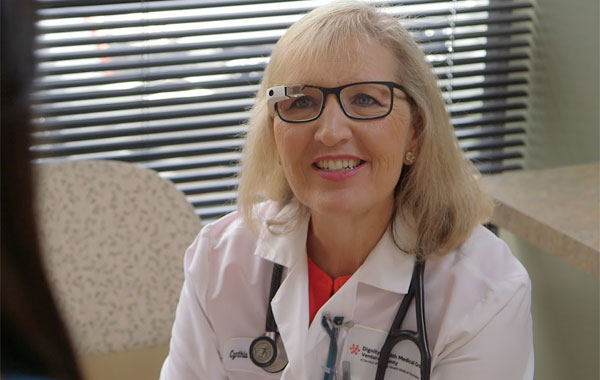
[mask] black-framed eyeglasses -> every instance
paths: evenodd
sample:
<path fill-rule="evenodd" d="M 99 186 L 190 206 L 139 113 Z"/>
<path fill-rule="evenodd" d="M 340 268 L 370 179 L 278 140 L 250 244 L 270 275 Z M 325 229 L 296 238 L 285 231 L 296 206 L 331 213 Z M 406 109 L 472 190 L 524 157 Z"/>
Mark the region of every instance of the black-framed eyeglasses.
<path fill-rule="evenodd" d="M 283 121 L 297 123 L 313 121 L 320 116 L 324 107 L 325 100 L 329 94 L 335 94 L 339 104 L 345 115 L 351 119 L 366 120 L 381 118 L 387 116 L 392 110 L 394 98 L 394 88 L 401 90 L 408 101 L 412 103 L 410 97 L 402 85 L 387 81 L 370 81 L 353 83 L 333 88 L 304 85 L 278 86 L 267 89 L 267 105 L 272 118 L 276 112 Z"/>

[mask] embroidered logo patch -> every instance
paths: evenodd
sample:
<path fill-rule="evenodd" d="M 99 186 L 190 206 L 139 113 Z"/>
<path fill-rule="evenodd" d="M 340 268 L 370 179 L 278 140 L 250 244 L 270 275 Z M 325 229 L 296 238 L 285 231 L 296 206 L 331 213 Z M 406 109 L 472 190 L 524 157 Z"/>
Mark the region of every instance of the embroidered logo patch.
<path fill-rule="evenodd" d="M 388 333 L 368 327 L 356 324 L 349 331 L 341 358 L 341 362 L 348 362 L 350 367 L 352 378 L 369 379 L 374 378 L 376 373 L 381 349 Z M 397 344 L 392 350 L 389 355 L 388 365 L 385 378 L 392 380 L 418 380 L 420 377 L 420 353 L 418 347 L 412 342 L 408 341 L 404 341 Z"/>

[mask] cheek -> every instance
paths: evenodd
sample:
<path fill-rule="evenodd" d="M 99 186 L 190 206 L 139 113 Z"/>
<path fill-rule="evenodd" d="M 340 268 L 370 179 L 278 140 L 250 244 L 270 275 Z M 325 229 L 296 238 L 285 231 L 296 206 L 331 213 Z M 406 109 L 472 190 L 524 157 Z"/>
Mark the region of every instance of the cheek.
<path fill-rule="evenodd" d="M 302 161 L 306 158 L 305 150 L 306 150 L 305 134 L 294 125 L 291 126 L 285 122 L 277 121 L 274 124 L 274 136 L 276 147 L 278 152 L 279 162 L 285 178 L 293 193 L 297 196 L 302 192 L 303 186 L 307 181 L 307 169 L 306 162 Z"/>
<path fill-rule="evenodd" d="M 274 136 L 277 149 L 281 163 L 285 166 L 289 164 L 297 161 L 298 157 L 301 153 L 301 148 L 302 144 L 301 139 L 296 130 L 280 120 L 276 120 L 274 123 Z"/>
<path fill-rule="evenodd" d="M 285 154 L 290 149 L 286 146 L 289 139 L 287 136 L 289 132 L 281 122 L 276 120 L 273 125 L 274 131 L 274 136 L 275 142 L 279 156 L 280 160 L 284 162 Z"/>
<path fill-rule="evenodd" d="M 410 116 L 404 115 L 392 115 L 373 131 L 376 143 L 380 148 L 375 151 L 376 156 L 382 164 L 381 169 L 385 171 L 392 171 L 399 176 L 403 163 L 404 156 L 412 138 L 412 129 L 410 126 Z"/>

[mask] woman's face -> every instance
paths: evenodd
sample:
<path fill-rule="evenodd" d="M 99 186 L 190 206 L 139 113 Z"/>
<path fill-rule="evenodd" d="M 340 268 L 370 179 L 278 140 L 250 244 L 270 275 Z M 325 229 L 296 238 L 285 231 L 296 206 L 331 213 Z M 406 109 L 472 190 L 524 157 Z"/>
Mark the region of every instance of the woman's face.
<path fill-rule="evenodd" d="M 311 210 L 311 214 L 336 217 L 364 217 L 369 215 L 388 218 L 391 214 L 394 200 L 394 190 L 401 172 L 405 153 L 415 147 L 414 131 L 411 125 L 411 110 L 403 92 L 395 88 L 392 112 L 385 117 L 372 120 L 353 120 L 344 115 L 334 94 L 327 95 L 321 116 L 312 122 L 292 123 L 282 121 L 277 114 L 274 118 L 274 135 L 282 167 L 287 180 L 297 199 Z M 335 87 L 351 83 L 367 81 L 396 81 L 396 59 L 388 50 L 378 44 L 371 44 L 358 48 L 352 60 L 328 56 L 323 57 L 309 67 L 297 67 L 284 78 L 282 85 L 304 84 L 325 87 Z"/>

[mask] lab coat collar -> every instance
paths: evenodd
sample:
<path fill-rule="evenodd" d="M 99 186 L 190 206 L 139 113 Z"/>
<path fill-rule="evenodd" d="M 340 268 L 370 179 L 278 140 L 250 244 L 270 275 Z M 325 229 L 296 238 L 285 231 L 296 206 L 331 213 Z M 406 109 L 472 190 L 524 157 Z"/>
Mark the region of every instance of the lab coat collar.
<path fill-rule="evenodd" d="M 384 290 L 406 295 L 409 287 L 416 258 L 402 250 L 411 246 L 414 240 L 414 235 L 402 218 L 398 217 L 394 224 L 394 230 L 390 225 L 380 240 L 361 266 L 354 275 L 356 278 L 357 282 L 367 284 Z"/>
<path fill-rule="evenodd" d="M 267 202 L 261 205 L 266 208 L 262 214 L 260 237 L 254 254 L 258 256 L 270 261 L 284 266 L 290 269 L 300 259 L 306 260 L 306 242 L 308 227 L 309 217 L 308 213 L 302 211 L 298 212 L 301 208 L 297 202 L 292 202 L 282 207 L 277 202 Z M 276 224 L 267 225 L 269 221 L 289 221 L 288 223 Z"/>
<path fill-rule="evenodd" d="M 411 247 L 414 242 L 414 232 L 400 215 L 396 217 L 393 231 L 390 225 L 380 240 L 362 265 L 353 276 L 357 282 L 367 284 L 385 290 L 401 294 L 406 294 L 410 284 L 415 258 L 401 249 Z M 268 227 L 263 221 L 270 220 L 284 220 L 289 219 L 298 214 L 299 204 L 294 202 L 282 207 L 272 201 L 263 205 L 268 208 L 264 214 L 260 237 L 255 254 L 265 259 L 282 265 L 291 268 L 300 260 L 306 261 L 306 242 L 310 215 L 306 212 L 300 212 L 296 219 L 288 225 L 277 225 Z"/>

